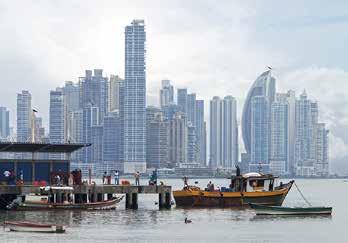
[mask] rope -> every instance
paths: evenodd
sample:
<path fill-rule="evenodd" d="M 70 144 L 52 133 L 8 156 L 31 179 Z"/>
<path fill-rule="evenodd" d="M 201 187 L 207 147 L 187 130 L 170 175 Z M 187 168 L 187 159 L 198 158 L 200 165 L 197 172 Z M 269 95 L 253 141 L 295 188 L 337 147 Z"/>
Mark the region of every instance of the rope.
<path fill-rule="evenodd" d="M 312 204 L 305 198 L 303 194 L 299 188 L 296 183 L 294 183 L 297 189 L 301 196 L 304 200 L 309 206 L 312 206 Z"/>

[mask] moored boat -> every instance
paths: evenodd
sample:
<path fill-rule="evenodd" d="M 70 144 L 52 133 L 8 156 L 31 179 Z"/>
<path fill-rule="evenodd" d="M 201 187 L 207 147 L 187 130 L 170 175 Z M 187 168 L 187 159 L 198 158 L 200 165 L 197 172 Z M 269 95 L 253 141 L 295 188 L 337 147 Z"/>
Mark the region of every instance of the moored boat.
<path fill-rule="evenodd" d="M 256 215 L 331 215 L 332 211 L 332 207 L 290 207 L 270 206 L 256 204 L 252 204 L 251 202 L 250 207 L 256 211 Z"/>
<path fill-rule="evenodd" d="M 19 211 L 28 210 L 107 210 L 116 209 L 117 204 L 124 198 L 122 197 L 114 197 L 110 199 L 94 202 L 86 201 L 88 202 L 76 202 L 72 187 L 47 187 L 42 190 L 42 193 L 38 194 L 31 194 L 23 196 L 19 196 L 7 206 L 7 209 L 12 210 L 21 210 Z"/>
<path fill-rule="evenodd" d="M 9 231 L 26 232 L 48 233 L 64 233 L 65 231 L 65 226 L 61 225 L 51 224 L 47 224 L 39 223 L 24 221 L 5 221 L 4 224 L 5 230 Z"/>
<path fill-rule="evenodd" d="M 177 206 L 180 207 L 238 207 L 249 206 L 250 203 L 255 203 L 263 205 L 270 205 L 281 206 L 286 196 L 293 185 L 294 181 L 290 181 L 285 184 L 281 183 L 277 186 L 274 184 L 277 177 L 270 174 L 254 173 L 248 173 L 246 174 L 232 177 L 230 185 L 228 188 L 221 188 L 220 190 L 216 190 L 213 188 L 207 188 L 203 191 L 200 187 L 186 185 L 182 190 L 173 191 L 173 195 Z"/>

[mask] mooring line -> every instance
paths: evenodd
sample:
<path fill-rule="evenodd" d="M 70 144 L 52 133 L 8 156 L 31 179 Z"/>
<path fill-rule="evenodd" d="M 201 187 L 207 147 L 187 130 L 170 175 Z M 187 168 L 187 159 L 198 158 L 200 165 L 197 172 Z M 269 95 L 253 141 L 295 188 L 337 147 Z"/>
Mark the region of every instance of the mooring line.
<path fill-rule="evenodd" d="M 309 206 L 312 206 L 312 204 L 306 199 L 301 191 L 297 185 L 296 182 L 294 183 L 297 189 L 301 196 L 304 200 Z"/>

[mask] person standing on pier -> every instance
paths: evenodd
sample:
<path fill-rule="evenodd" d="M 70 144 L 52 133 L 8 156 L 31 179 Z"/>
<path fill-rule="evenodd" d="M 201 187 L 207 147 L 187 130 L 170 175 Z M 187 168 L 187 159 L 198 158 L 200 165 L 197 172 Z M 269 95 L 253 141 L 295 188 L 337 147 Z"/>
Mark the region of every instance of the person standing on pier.
<path fill-rule="evenodd" d="M 119 185 L 119 172 L 117 169 L 114 174 L 115 185 Z"/>
<path fill-rule="evenodd" d="M 102 184 L 106 184 L 106 181 L 107 177 L 106 179 L 107 175 L 107 172 L 105 171 L 102 178 Z"/>
<path fill-rule="evenodd" d="M 138 170 L 134 175 L 135 177 L 135 182 L 136 186 L 140 186 L 140 174 Z"/>

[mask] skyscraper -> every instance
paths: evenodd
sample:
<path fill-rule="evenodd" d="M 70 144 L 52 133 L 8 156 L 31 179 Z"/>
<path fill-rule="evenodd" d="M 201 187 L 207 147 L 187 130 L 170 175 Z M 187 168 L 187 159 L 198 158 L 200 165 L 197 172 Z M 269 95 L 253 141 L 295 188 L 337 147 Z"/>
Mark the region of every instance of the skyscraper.
<path fill-rule="evenodd" d="M 251 111 L 251 160 L 249 165 L 250 171 L 258 171 L 261 167 L 263 172 L 269 172 L 269 136 L 270 138 L 269 129 L 269 102 L 266 96 L 254 96 L 251 101 L 250 109 Z"/>
<path fill-rule="evenodd" d="M 162 87 L 160 91 L 160 104 L 161 108 L 170 104 L 174 103 L 174 89 L 172 85 L 170 84 L 170 80 L 162 80 Z"/>
<path fill-rule="evenodd" d="M 204 100 L 196 100 L 196 125 L 195 125 L 197 145 L 198 148 L 197 161 L 199 163 L 203 166 L 206 166 L 206 123 L 204 120 Z"/>
<path fill-rule="evenodd" d="M 31 94 L 27 91 L 23 90 L 22 93 L 17 94 L 17 142 L 27 142 L 31 141 L 32 116 L 31 98 Z"/>
<path fill-rule="evenodd" d="M 66 142 L 66 117 L 65 102 L 64 95 L 62 89 L 57 88 L 55 91 L 50 91 L 50 95 L 49 128 L 49 138 L 51 143 L 62 143 Z"/>
<path fill-rule="evenodd" d="M 125 77 L 124 100 L 123 123 L 124 121 L 124 139 L 123 143 L 124 157 L 124 173 L 132 173 L 136 171 L 145 172 L 146 170 L 146 132 L 145 115 L 146 101 L 146 83 L 145 60 L 145 45 L 146 37 L 144 20 L 133 20 L 131 25 L 125 27 Z"/>
<path fill-rule="evenodd" d="M 146 124 L 147 130 L 147 142 L 146 146 L 147 150 L 146 156 L 147 166 L 149 168 L 163 168 L 169 166 L 169 148 L 168 150 L 169 142 L 168 140 L 169 136 L 169 122 L 164 118 L 162 110 L 157 112 L 152 112 L 151 115 L 147 111 L 147 120 Z"/>
<path fill-rule="evenodd" d="M 66 140 L 72 142 L 76 142 L 75 138 L 71 135 L 75 132 L 71 129 L 73 129 L 73 125 L 71 124 L 72 120 L 73 112 L 74 112 L 80 109 L 79 90 L 79 86 L 75 84 L 71 81 L 66 81 L 65 84 L 61 89 L 63 93 L 64 97 L 64 103 L 65 109 L 64 113 L 65 113 L 64 117 L 65 121 L 65 126 Z"/>
<path fill-rule="evenodd" d="M 8 139 L 8 138 L 10 135 L 9 118 L 9 112 L 6 107 L 0 107 L 0 139 Z"/>
<path fill-rule="evenodd" d="M 187 163 L 195 163 L 197 162 L 198 146 L 197 148 L 196 134 L 195 127 L 190 123 L 188 123 L 187 132 Z"/>
<path fill-rule="evenodd" d="M 101 125 L 104 117 L 107 113 L 108 91 L 107 92 L 108 86 L 108 79 L 105 77 L 103 77 L 103 69 L 94 69 L 94 76 L 91 70 L 85 70 L 85 77 L 79 77 L 79 90 L 80 94 L 79 96 L 80 108 L 84 108 L 92 106 L 94 107 L 98 107 L 99 113 L 98 117 L 99 121 L 98 121 Z"/>
<path fill-rule="evenodd" d="M 176 112 L 178 113 L 175 113 L 173 118 L 170 122 L 169 135 L 169 160 L 172 167 L 181 163 L 187 163 L 188 138 L 188 134 L 187 119 L 185 113 L 181 112 Z"/>
<path fill-rule="evenodd" d="M 177 104 L 181 112 L 185 113 L 186 115 L 187 113 L 187 89 L 178 89 L 177 92 Z"/>
<path fill-rule="evenodd" d="M 271 120 L 270 153 L 270 171 L 275 174 L 279 175 L 283 175 L 289 172 L 289 105 L 286 94 L 277 94 L 274 102 L 272 103 L 271 107 L 270 122 Z"/>
<path fill-rule="evenodd" d="M 122 79 L 117 75 L 110 75 L 109 85 L 108 92 L 108 110 L 109 112 L 118 111 L 120 110 L 120 96 L 121 88 L 124 84 L 124 79 Z"/>
<path fill-rule="evenodd" d="M 329 131 L 325 128 L 325 123 L 318 123 L 318 115 L 319 111 L 317 102 L 314 102 L 308 99 L 306 92 L 304 91 L 301 95 L 299 100 L 296 101 L 296 134 L 295 157 L 295 167 L 296 175 L 309 177 L 314 176 L 326 176 L 329 174 L 328 147 L 328 135 Z"/>
<path fill-rule="evenodd" d="M 232 169 L 238 161 L 238 128 L 236 116 L 237 111 L 236 104 L 236 100 L 231 96 L 226 96 L 223 100 L 219 97 L 215 96 L 210 102 L 210 159 L 209 161 L 210 167 L 214 169 L 219 168 L 228 169 Z"/>
<path fill-rule="evenodd" d="M 187 95 L 187 109 L 186 114 L 187 112 L 187 117 L 188 123 L 192 123 L 191 124 L 194 128 L 196 124 L 196 94 L 194 93 Z"/>
<path fill-rule="evenodd" d="M 262 163 L 268 163 L 268 152 L 264 150 L 269 148 L 270 125 L 269 116 L 270 107 L 274 100 L 275 96 L 275 79 L 271 76 L 271 72 L 270 70 L 261 74 L 255 81 L 249 91 L 243 108 L 242 119 L 242 133 L 244 144 L 245 149 L 247 154 L 244 158 L 250 158 L 249 163 L 257 164 Z M 257 130 L 261 129 L 262 127 L 267 128 L 267 133 L 265 138 L 257 137 L 259 138 L 252 138 L 253 134 L 259 136 Z M 252 128 L 252 103 L 254 106 L 254 125 L 257 125 L 259 127 Z M 262 124 L 259 121 L 258 123 L 256 115 L 263 119 Z M 256 108 L 262 109 L 257 112 Z M 252 144 L 253 141 L 258 143 L 256 144 Z M 263 111 L 266 114 L 262 114 Z M 268 144 L 264 144 L 265 141 Z"/>

